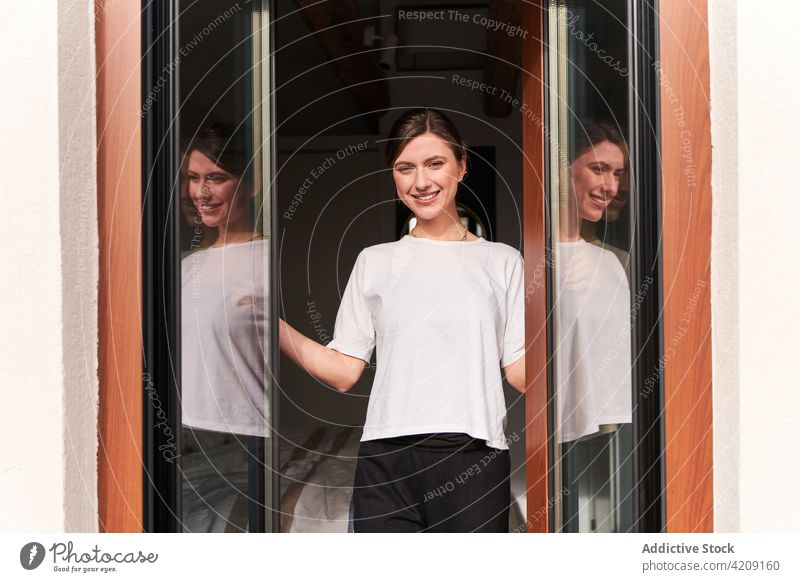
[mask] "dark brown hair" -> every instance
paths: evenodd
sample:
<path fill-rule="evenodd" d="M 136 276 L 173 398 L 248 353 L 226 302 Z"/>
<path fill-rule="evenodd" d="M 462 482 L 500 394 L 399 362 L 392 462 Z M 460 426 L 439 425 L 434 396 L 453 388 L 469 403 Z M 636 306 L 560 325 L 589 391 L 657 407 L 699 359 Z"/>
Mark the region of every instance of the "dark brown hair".
<path fill-rule="evenodd" d="M 457 163 L 463 159 L 467 162 L 467 148 L 460 135 L 454 123 L 441 111 L 431 108 L 414 108 L 406 111 L 395 121 L 388 135 L 385 159 L 387 165 L 390 169 L 409 141 L 427 132 L 435 134 L 447 143 L 453 152 Z"/>
<path fill-rule="evenodd" d="M 588 119 L 577 120 L 572 128 L 571 137 L 569 145 L 569 157 L 570 163 L 590 149 L 598 145 L 604 141 L 608 141 L 620 147 L 625 157 L 627 164 L 628 154 L 627 146 L 621 133 L 614 125 L 607 121 L 599 119 L 587 118 Z"/>
<path fill-rule="evenodd" d="M 200 129 L 192 139 L 185 150 L 185 156 L 187 160 L 192 151 L 199 151 L 223 169 L 248 184 L 253 184 L 250 174 L 252 167 L 248 153 L 247 142 L 244 135 L 244 130 L 225 123 L 214 123 L 214 124 Z"/>

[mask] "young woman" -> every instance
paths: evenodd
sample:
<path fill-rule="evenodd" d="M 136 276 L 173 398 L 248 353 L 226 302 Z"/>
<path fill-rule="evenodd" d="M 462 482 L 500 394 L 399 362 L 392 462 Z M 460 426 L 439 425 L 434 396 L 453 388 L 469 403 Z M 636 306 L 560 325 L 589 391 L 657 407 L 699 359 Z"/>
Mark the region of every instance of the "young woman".
<path fill-rule="evenodd" d="M 625 269 L 626 275 L 630 281 L 629 249 L 630 245 L 624 242 L 627 237 L 618 235 L 614 241 L 609 235 L 612 225 L 620 219 L 623 210 L 630 200 L 630 177 L 627 158 L 625 156 L 625 168 L 621 175 L 618 175 L 615 195 L 611 197 L 600 219 L 595 221 L 588 219 L 582 220 L 580 230 L 581 238 L 590 243 L 603 248 L 615 254 Z M 582 147 L 589 148 L 589 136 L 593 135 L 603 139 L 605 135 L 611 136 L 615 141 L 619 141 L 618 146 L 622 152 L 626 149 L 619 132 L 607 123 L 602 121 L 584 120 L 581 125 L 584 135 Z M 609 176 L 608 180 L 613 181 L 616 177 Z M 581 155 L 587 154 L 585 149 Z"/>
<path fill-rule="evenodd" d="M 475 236 L 462 226 L 456 211 L 456 191 L 466 172 L 467 150 L 453 122 L 437 109 L 421 108 L 407 111 L 394 123 L 387 141 L 386 162 L 392 173 L 398 197 L 416 216 L 416 227 L 399 241 L 366 247 L 358 256 L 339 307 L 332 341 L 324 346 L 302 335 L 284 321 L 280 322 L 280 350 L 315 377 L 344 392 L 356 384 L 376 348 L 377 367 L 358 455 L 353 494 L 355 532 L 501 532 L 508 531 L 510 460 L 505 434 L 506 412 L 502 386 L 502 372 L 516 390 L 525 391 L 523 259 L 516 249 Z"/>
<path fill-rule="evenodd" d="M 586 222 L 596 223 L 602 219 L 617 196 L 627 165 L 627 149 L 619 131 L 605 121 L 584 120 L 576 125 L 571 147 L 569 173 L 569 198 L 561 206 L 565 213 L 560 222 L 559 240 L 556 244 L 559 280 L 556 295 L 558 318 L 556 345 L 558 403 L 556 420 L 560 430 L 559 442 L 590 438 L 615 431 L 622 424 L 631 422 L 630 290 L 625 270 L 613 252 L 588 242 L 580 234 L 587 231 Z"/>
<path fill-rule="evenodd" d="M 247 436 L 268 436 L 269 409 L 265 389 L 264 340 L 268 333 L 264 263 L 266 243 L 254 229 L 254 191 L 247 171 L 249 159 L 245 139 L 227 126 L 215 125 L 199 131 L 187 149 L 183 165 L 188 195 L 202 223 L 193 227 L 182 265 L 181 402 L 184 446 L 181 466 L 184 478 L 184 527 L 191 531 L 241 531 L 247 529 Z"/>

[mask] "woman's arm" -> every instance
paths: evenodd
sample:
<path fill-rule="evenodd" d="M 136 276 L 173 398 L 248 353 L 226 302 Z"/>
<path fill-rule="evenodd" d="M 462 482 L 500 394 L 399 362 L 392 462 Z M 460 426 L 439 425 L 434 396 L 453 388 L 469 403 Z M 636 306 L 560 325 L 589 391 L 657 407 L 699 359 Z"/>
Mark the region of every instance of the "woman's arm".
<path fill-rule="evenodd" d="M 525 356 L 523 352 L 523 355 L 509 365 L 504 367 L 504 372 L 507 380 L 511 386 L 521 393 L 525 393 L 526 389 L 525 378 Z"/>
<path fill-rule="evenodd" d="M 283 320 L 279 318 L 279 342 L 280 350 L 296 364 L 318 379 L 342 392 L 346 392 L 357 382 L 367 365 L 364 360 L 343 354 L 327 347 L 305 336 Z"/>

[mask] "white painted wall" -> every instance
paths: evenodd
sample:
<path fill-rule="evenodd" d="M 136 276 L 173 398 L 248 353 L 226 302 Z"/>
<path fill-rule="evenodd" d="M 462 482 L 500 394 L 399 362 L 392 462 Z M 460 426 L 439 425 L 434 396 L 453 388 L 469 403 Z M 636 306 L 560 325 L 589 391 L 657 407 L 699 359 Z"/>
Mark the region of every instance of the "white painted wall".
<path fill-rule="evenodd" d="M 738 173 L 730 170 L 738 166 L 737 98 L 738 91 L 737 76 L 736 4 L 727 0 L 712 0 L 709 4 L 709 48 L 711 63 L 712 174 L 712 280 L 711 287 L 713 372 L 714 531 L 739 532 L 739 463 L 740 459 L 739 376 L 739 292 Z"/>
<path fill-rule="evenodd" d="M 0 423 L 0 531 L 97 531 L 96 457 L 97 453 L 97 248 L 94 80 L 94 16 L 92 0 L 7 3 L 0 21 L 0 74 L 4 84 L 0 96 L 0 174 L 3 178 L 2 197 L 6 225 L 0 232 L 0 392 L 4 422 Z"/>
<path fill-rule="evenodd" d="M 800 238 L 792 225 L 800 212 L 800 183 L 795 175 L 800 159 L 800 87 L 796 65 L 796 24 L 800 18 L 800 5 L 790 0 L 773 0 L 767 4 L 750 1 L 710 0 L 711 98 L 713 157 L 712 318 L 714 333 L 714 410 L 715 530 L 720 531 L 797 531 L 800 513 L 795 494 L 800 477 L 800 462 L 795 435 L 800 419 L 800 382 L 796 368 L 800 338 Z"/>

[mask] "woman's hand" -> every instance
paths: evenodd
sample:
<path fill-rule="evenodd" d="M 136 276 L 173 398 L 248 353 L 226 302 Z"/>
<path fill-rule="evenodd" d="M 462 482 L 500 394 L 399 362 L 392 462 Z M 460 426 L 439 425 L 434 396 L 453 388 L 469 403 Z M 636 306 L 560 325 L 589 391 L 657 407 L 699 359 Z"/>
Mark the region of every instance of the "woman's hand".
<path fill-rule="evenodd" d="M 361 359 L 346 355 L 329 348 L 305 336 L 283 320 L 279 318 L 279 344 L 281 352 L 292 360 L 297 365 L 316 378 L 342 392 L 348 391 L 358 380 L 361 376 L 368 363 Z"/>

